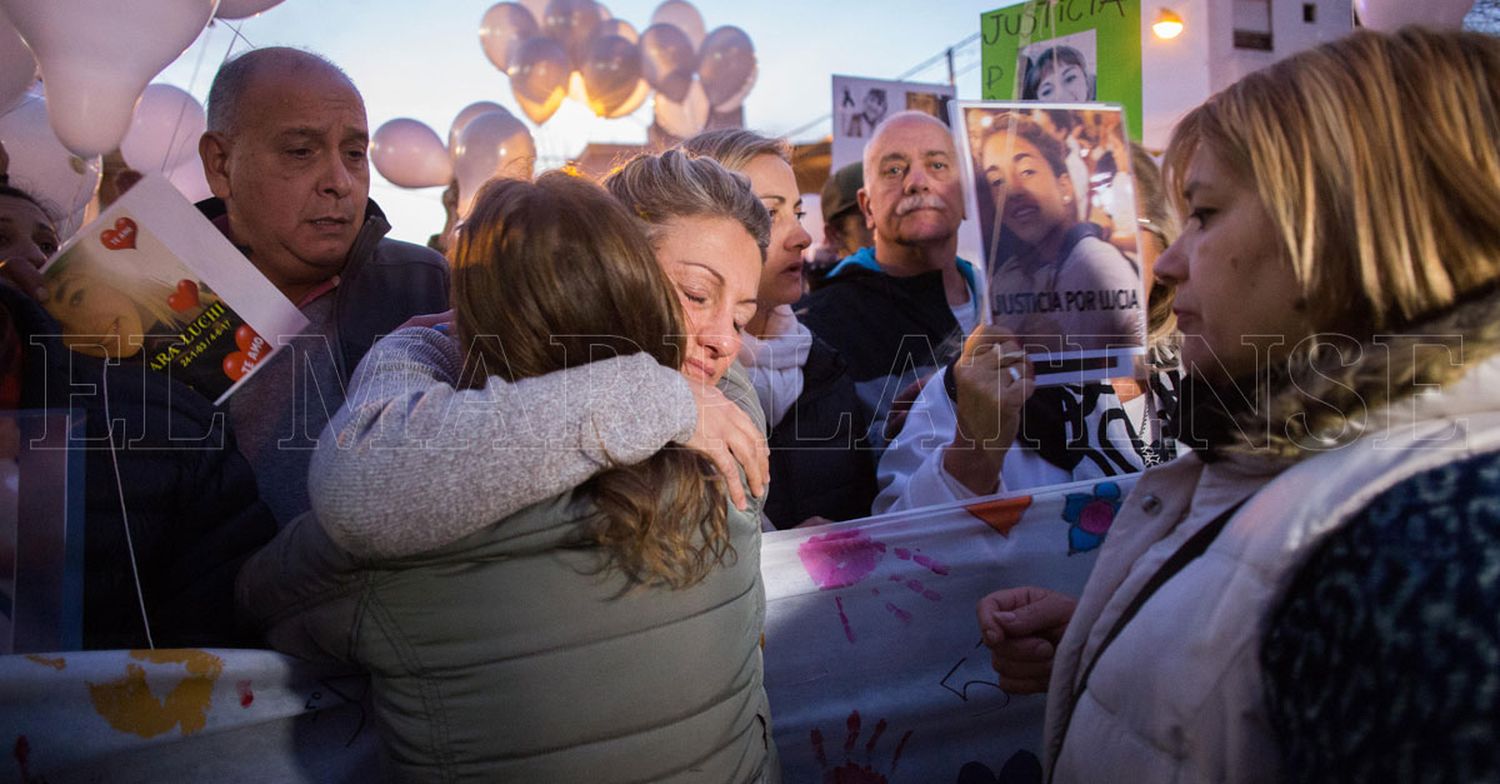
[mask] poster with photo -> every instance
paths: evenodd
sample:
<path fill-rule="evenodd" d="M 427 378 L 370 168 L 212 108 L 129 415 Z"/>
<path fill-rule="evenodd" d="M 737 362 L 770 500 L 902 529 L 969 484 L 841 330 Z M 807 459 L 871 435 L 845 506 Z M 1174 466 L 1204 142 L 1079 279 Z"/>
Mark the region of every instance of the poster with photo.
<path fill-rule="evenodd" d="M 949 85 L 879 80 L 848 76 L 834 75 L 832 79 L 833 121 L 834 128 L 831 155 L 831 171 L 835 171 L 848 164 L 862 160 L 864 146 L 876 126 L 888 116 L 907 110 L 923 111 L 948 123 L 948 104 L 955 98 L 955 89 Z"/>
<path fill-rule="evenodd" d="M 991 100 L 1037 100 L 1051 102 L 1111 102 L 1125 106 L 1130 138 L 1141 138 L 1142 75 L 1141 60 L 1141 9 L 1139 0 L 1101 0 L 1060 2 L 1045 0 L 1029 0 L 981 14 L 982 97 Z"/>
<path fill-rule="evenodd" d="M 152 176 L 141 181 L 68 241 L 42 270 L 51 292 L 45 306 L 62 328 L 61 342 L 78 353 L 123 362 L 137 362 L 186 384 L 219 405 L 277 349 L 281 338 L 303 332 L 309 321 L 168 181 Z"/>
<path fill-rule="evenodd" d="M 1042 384 L 1134 375 L 1135 359 L 1146 350 L 1146 302 L 1142 281 L 1134 187 L 1123 109 L 1106 104 L 1059 104 L 1016 102 L 957 102 L 955 132 L 965 175 L 969 214 L 978 218 L 989 320 L 1020 336 Z"/>

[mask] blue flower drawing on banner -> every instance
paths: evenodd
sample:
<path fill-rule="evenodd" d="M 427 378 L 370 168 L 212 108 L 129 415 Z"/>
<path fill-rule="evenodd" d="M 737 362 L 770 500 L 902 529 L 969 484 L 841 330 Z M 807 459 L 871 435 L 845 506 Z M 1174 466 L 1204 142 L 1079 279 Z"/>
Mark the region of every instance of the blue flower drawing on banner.
<path fill-rule="evenodd" d="M 1062 518 L 1071 525 L 1068 532 L 1069 546 L 1069 555 L 1094 550 L 1100 546 L 1122 504 L 1122 494 L 1117 482 L 1103 482 L 1096 484 L 1092 493 L 1070 493 L 1066 495 Z"/>

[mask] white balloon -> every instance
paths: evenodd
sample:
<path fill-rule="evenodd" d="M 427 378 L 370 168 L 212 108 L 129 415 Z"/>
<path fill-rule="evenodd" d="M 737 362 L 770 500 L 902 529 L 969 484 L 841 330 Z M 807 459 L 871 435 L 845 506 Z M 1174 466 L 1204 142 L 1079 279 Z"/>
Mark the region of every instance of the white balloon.
<path fill-rule="evenodd" d="M 63 145 L 84 158 L 115 151 L 129 128 L 134 107 L 150 79 L 183 52 L 203 30 L 215 9 L 215 0 L 133 0 L 127 3 L 116 0 L 5 0 L 5 12 L 35 54 L 41 70 L 51 123 Z"/>
<path fill-rule="evenodd" d="M 655 98 L 654 105 L 655 122 L 668 133 L 681 139 L 686 139 L 703 130 L 707 123 L 711 109 L 708 99 L 700 82 L 695 79 L 687 94 L 682 102 L 674 102 L 658 93 Z"/>
<path fill-rule="evenodd" d="M 233 20 L 253 16 L 279 4 L 283 0 L 221 0 L 215 15 L 217 18 Z"/>
<path fill-rule="evenodd" d="M 488 181 L 497 177 L 532 179 L 537 155 L 533 138 L 525 124 L 509 113 L 491 112 L 476 117 L 466 126 L 454 151 L 454 173 L 459 185 L 459 216 L 466 216 L 479 189 Z"/>
<path fill-rule="evenodd" d="M 706 26 L 698 9 L 686 0 L 665 0 L 655 10 L 651 18 L 651 24 L 671 24 L 681 29 L 692 43 L 695 51 L 700 48 L 706 35 Z"/>
<path fill-rule="evenodd" d="M 453 172 L 447 150 L 435 131 L 417 120 L 406 118 L 397 118 L 382 124 L 373 135 L 370 151 L 371 158 L 378 172 L 395 185 L 406 188 L 445 186 L 452 182 Z"/>
<path fill-rule="evenodd" d="M 496 103 L 488 101 L 478 101 L 470 104 L 460 111 L 451 125 L 448 137 L 448 149 L 451 156 L 458 143 L 458 138 L 468 123 L 478 116 L 491 112 L 503 112 L 509 114 L 510 112 L 502 106 Z"/>
<path fill-rule="evenodd" d="M 1418 3 L 1411 0 L 1354 0 L 1361 24 L 1365 27 L 1380 32 L 1393 32 L 1405 25 L 1420 25 L 1438 29 L 1459 29 L 1465 17 L 1474 4 L 1474 0 L 1424 0 Z"/>
<path fill-rule="evenodd" d="M 92 198 L 100 181 L 103 165 L 98 157 L 85 160 L 73 155 L 57 138 L 48 122 L 48 115 L 44 99 L 37 95 L 27 94 L 16 108 L 0 117 L 0 138 L 10 158 L 9 175 L 11 184 L 45 201 L 60 216 L 72 215 L 85 207 Z"/>
<path fill-rule="evenodd" d="M 191 159 L 197 161 L 198 142 L 206 127 L 206 117 L 202 105 L 188 93 L 172 85 L 159 83 L 148 85 L 138 105 L 130 128 L 119 148 L 128 166 L 141 172 L 166 172 Z"/>
<path fill-rule="evenodd" d="M 195 156 L 189 160 L 185 161 L 168 173 L 168 180 L 190 201 L 197 202 L 209 198 L 213 195 L 206 178 L 201 160 Z"/>
<path fill-rule="evenodd" d="M 37 66 L 32 52 L 0 8 L 0 113 L 7 111 L 18 103 L 29 88 L 35 83 L 37 76 Z"/>

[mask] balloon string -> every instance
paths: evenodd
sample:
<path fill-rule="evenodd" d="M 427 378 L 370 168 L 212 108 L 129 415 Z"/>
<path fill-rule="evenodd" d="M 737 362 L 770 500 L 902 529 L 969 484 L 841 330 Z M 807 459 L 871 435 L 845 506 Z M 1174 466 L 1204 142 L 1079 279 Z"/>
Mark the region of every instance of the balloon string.
<path fill-rule="evenodd" d="M 236 40 L 244 42 L 246 46 L 252 49 L 257 48 L 254 44 L 244 37 L 241 31 L 241 25 L 237 25 L 227 20 L 219 20 L 226 25 L 234 33 L 234 37 L 231 41 L 229 49 L 226 53 L 224 60 L 227 61 L 233 50 Z"/>
<path fill-rule="evenodd" d="M 172 158 L 172 153 L 181 130 L 188 105 L 184 102 L 179 105 L 179 110 L 166 150 L 158 168 L 159 173 L 167 174 L 167 166 Z M 199 77 L 201 73 L 208 47 L 206 39 L 203 46 L 199 47 L 199 53 L 189 83 L 189 90 L 196 88 Z"/>

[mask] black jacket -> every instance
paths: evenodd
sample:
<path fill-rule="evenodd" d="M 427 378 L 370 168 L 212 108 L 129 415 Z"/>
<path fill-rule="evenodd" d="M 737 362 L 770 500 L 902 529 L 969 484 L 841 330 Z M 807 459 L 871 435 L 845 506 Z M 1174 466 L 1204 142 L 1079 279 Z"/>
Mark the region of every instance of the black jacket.
<path fill-rule="evenodd" d="M 156 647 L 234 646 L 256 642 L 239 633 L 233 599 L 234 579 L 242 561 L 276 534 L 275 521 L 258 498 L 254 476 L 236 448 L 222 412 L 193 390 L 135 363 L 106 365 L 103 361 L 68 351 L 56 337 L 61 329 L 40 306 L 11 287 L 0 284 L 0 318 L 10 319 L 23 347 L 22 409 L 70 410 L 84 421 L 83 443 L 70 440 L 70 448 L 84 451 L 83 511 L 83 643 L 86 648 L 145 648 L 146 642 L 124 530 L 127 518 Z M 105 410 L 115 422 L 112 451 Z"/>
<path fill-rule="evenodd" d="M 371 199 L 367 204 L 365 222 L 354 242 L 333 294 L 339 351 L 336 355 L 342 379 L 347 382 L 361 359 L 376 339 L 393 331 L 413 316 L 442 312 L 448 308 L 450 281 L 448 265 L 442 256 L 426 247 L 386 238 L 390 226 L 383 212 Z M 223 200 L 211 198 L 197 203 L 197 208 L 210 220 L 217 221 L 227 214 Z"/>
<path fill-rule="evenodd" d="M 943 356 L 944 342 L 957 338 L 958 324 L 947 302 L 942 271 L 934 271 L 908 277 L 896 277 L 853 265 L 828 280 L 825 286 L 803 298 L 796 307 L 800 320 L 818 337 L 830 344 L 842 357 L 862 403 L 872 414 L 871 442 L 883 446 L 882 428 L 893 398 L 903 387 L 952 358 Z"/>
<path fill-rule="evenodd" d="M 867 516 L 876 493 L 874 453 L 865 440 L 871 417 L 857 395 L 843 360 L 831 346 L 814 336 L 803 370 L 803 390 L 789 411 L 772 430 L 769 436 L 771 489 L 763 512 L 779 528 L 790 528 L 815 515 L 838 521 Z"/>

